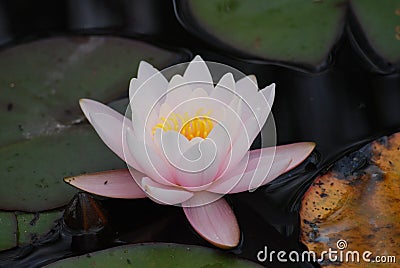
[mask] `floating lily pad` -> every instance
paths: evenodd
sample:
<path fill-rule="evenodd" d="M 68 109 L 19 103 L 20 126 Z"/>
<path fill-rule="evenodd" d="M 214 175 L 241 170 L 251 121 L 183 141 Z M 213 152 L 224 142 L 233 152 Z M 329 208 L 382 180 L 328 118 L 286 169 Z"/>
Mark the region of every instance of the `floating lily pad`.
<path fill-rule="evenodd" d="M 342 0 L 323 1 L 281 0 L 252 0 L 248 1 L 240 0 L 215 0 L 209 1 L 191 0 L 189 1 L 178 1 L 178 15 L 185 26 L 206 40 L 219 43 L 222 47 L 227 47 L 247 57 L 305 65 L 307 68 L 317 69 L 325 64 L 334 45 L 341 35 L 343 28 L 346 2 Z"/>
<path fill-rule="evenodd" d="M 386 0 L 382 1 L 370 0 L 350 0 L 352 11 L 360 27 L 362 32 L 355 35 L 358 43 L 358 46 L 362 48 L 372 61 L 376 62 L 375 55 L 390 65 L 400 65 L 400 2 L 395 0 Z M 368 49 L 372 49 L 374 55 L 370 55 Z M 359 29 L 351 29 L 355 32 Z"/>
<path fill-rule="evenodd" d="M 47 267 L 137 267 L 186 267 L 190 268 L 203 267 L 218 267 L 225 268 L 244 267 L 262 267 L 254 263 L 239 259 L 219 251 L 197 246 L 172 244 L 145 244 L 141 245 L 131 245 L 118 247 L 76 257 L 65 259 L 46 266 Z"/>
<path fill-rule="evenodd" d="M 135 77 L 138 65 L 141 60 L 147 61 L 158 67 L 164 67 L 181 59 L 182 55 L 164 50 L 142 43 L 127 39 L 107 37 L 77 37 L 73 38 L 54 38 L 21 45 L 0 52 L 0 88 L 2 92 L 0 119 L 9 118 L 7 126 L 2 125 L 7 131 L 0 134 L 0 145 L 43 134 L 53 131 L 59 123 L 71 122 L 82 116 L 78 103 L 79 98 L 91 98 L 104 101 L 109 101 L 127 93 L 130 78 Z"/>
<path fill-rule="evenodd" d="M 0 251 L 3 250 L 9 249 L 15 247 L 17 244 L 17 224 L 15 214 L 12 212 L 0 212 Z"/>
<path fill-rule="evenodd" d="M 125 166 L 99 139 L 92 128 L 85 125 L 78 103 L 79 98 L 92 98 L 103 102 L 107 102 L 127 94 L 130 79 L 135 76 L 140 60 L 145 60 L 160 68 L 181 61 L 184 56 L 180 53 L 172 52 L 128 39 L 109 37 L 77 37 L 73 38 L 53 38 L 20 45 L 0 52 L 0 88 L 2 95 L 0 102 L 0 120 L 2 124 L 0 135 L 0 172 L 2 176 L 0 180 L 0 209 L 9 210 L 36 211 L 52 209 L 66 204 L 76 191 L 62 181 L 63 177 L 89 172 L 120 168 Z"/>
<path fill-rule="evenodd" d="M 10 210 L 39 211 L 60 207 L 68 202 L 76 192 L 74 188 L 64 183 L 62 178 L 74 175 L 101 170 L 106 170 L 125 166 L 125 164 L 103 145 L 103 143 L 90 126 L 81 126 L 77 127 L 72 127 L 51 135 L 38 137 L 34 139 L 14 144 L 0 148 L 0 169 L 3 176 L 1 180 L 0 195 L 0 208 Z"/>
<path fill-rule="evenodd" d="M 367 250 L 373 253 L 368 257 L 372 260 L 377 256 L 400 256 L 400 200 L 399 196 L 400 188 L 400 132 L 389 137 L 385 137 L 369 144 L 357 151 L 339 160 L 330 171 L 317 177 L 303 198 L 300 212 L 302 233 L 301 240 L 309 249 L 320 254 L 325 250 L 334 249 L 332 250 L 342 249 L 344 253 L 351 251 L 358 251 L 360 255 Z M 320 263 L 327 266 L 359 267 L 359 263 L 333 262 L 326 259 Z M 337 244 L 339 240 L 346 240 L 340 244 Z"/>
<path fill-rule="evenodd" d="M 34 243 L 35 242 L 50 231 L 55 226 L 55 222 L 62 217 L 62 211 L 57 210 L 55 211 L 51 211 L 39 213 L 28 213 L 6 212 L 0 212 L 0 251 L 12 248 L 17 246 L 21 246 Z"/>
<path fill-rule="evenodd" d="M 63 211 L 49 211 L 51 212 L 31 213 L 27 213 L 17 214 L 18 232 L 18 244 L 19 246 L 27 244 L 31 244 L 35 242 L 42 236 L 48 233 L 55 225 L 57 220 L 61 218 Z"/>

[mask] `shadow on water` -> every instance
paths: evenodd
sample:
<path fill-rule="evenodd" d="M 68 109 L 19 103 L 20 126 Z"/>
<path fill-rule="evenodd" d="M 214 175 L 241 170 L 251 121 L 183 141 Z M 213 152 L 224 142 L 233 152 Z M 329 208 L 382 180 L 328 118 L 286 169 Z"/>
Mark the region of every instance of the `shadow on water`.
<path fill-rule="evenodd" d="M 67 35 L 79 33 L 113 34 L 136 38 L 163 45 L 188 48 L 195 54 L 201 54 L 204 59 L 228 64 L 247 74 L 255 73 L 261 88 L 273 82 L 277 83 L 276 96 L 273 112 L 277 128 L 278 144 L 283 144 L 300 141 L 313 141 L 317 143 L 317 148 L 307 161 L 293 171 L 279 178 L 275 182 L 252 193 L 237 194 L 227 197 L 235 210 L 242 232 L 242 244 L 231 253 L 256 261 L 256 254 L 266 246 L 270 250 L 305 250 L 304 246 L 298 242 L 299 228 L 298 208 L 301 197 L 317 173 L 328 168 L 340 156 L 366 142 L 382 135 L 394 132 L 400 125 L 400 77 L 398 73 L 386 76 L 374 73 L 364 67 L 363 62 L 355 52 L 345 36 L 335 52 L 333 66 L 322 73 L 312 74 L 267 63 L 247 62 L 222 53 L 218 53 L 202 41 L 184 31 L 175 19 L 172 3 L 165 1 L 162 9 L 152 1 L 116 1 L 112 4 L 99 1 L 57 1 L 19 1 L 1 1 L 0 14 L 6 14 L 0 18 L 0 42 L 7 45 L 51 35 Z M 172 242 L 210 246 L 192 230 L 180 208 L 157 205 L 148 200 L 120 200 L 100 199 L 99 204 L 107 213 L 109 222 L 100 231 L 88 232 L 71 231 L 62 222 L 38 244 L 0 253 L 0 266 L 38 267 L 58 259 L 126 243 L 155 242 Z M 292 267 L 288 264 L 273 263 L 270 267 Z M 312 267 L 312 264 L 292 264 L 293 267 Z M 261 142 L 257 139 L 252 148 L 258 147 Z M 24 4 L 30 3 L 29 10 Z"/>

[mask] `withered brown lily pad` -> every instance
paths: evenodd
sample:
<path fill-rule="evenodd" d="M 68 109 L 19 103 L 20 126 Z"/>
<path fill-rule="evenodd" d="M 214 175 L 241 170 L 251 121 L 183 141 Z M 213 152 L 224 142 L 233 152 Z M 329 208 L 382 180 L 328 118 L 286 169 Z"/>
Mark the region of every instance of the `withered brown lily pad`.
<path fill-rule="evenodd" d="M 303 197 L 300 211 L 301 225 L 301 241 L 307 246 L 309 251 L 314 251 L 319 256 L 330 248 L 338 251 L 338 261 L 331 261 L 328 257 L 320 261 L 321 265 L 328 267 L 359 267 L 363 261 L 362 254 L 368 250 L 373 253 L 367 258 L 371 260 L 368 267 L 375 267 L 376 256 L 395 256 L 400 257 L 400 132 L 372 142 L 336 162 L 328 172 L 317 177 Z M 359 251 L 360 263 L 352 262 L 346 262 L 346 252 Z M 339 252 L 343 252 L 343 262 L 339 262 Z M 346 244 L 337 245 L 339 240 L 345 240 Z M 348 259 L 352 260 L 350 254 Z M 391 267 L 389 263 L 386 267 Z"/>

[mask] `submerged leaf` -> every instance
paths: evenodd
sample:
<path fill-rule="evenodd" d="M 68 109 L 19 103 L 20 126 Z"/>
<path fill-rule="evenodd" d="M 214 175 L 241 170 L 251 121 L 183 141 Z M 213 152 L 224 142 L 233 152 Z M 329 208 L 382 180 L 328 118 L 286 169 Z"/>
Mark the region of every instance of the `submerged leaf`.
<path fill-rule="evenodd" d="M 370 259 L 380 255 L 391 256 L 400 255 L 400 199 L 399 195 L 400 189 L 400 132 L 387 138 L 386 137 L 368 144 L 359 150 L 339 160 L 328 173 L 318 176 L 308 190 L 303 198 L 300 214 L 302 230 L 301 241 L 311 250 L 320 254 L 325 250 L 331 248 L 335 250 L 340 249 L 337 244 L 339 240 L 346 240 L 347 246 L 342 252 L 358 251 L 360 255 L 366 251 L 372 252 Z M 345 267 L 359 267 L 360 263 L 343 263 L 324 260 L 321 264 L 334 267 L 338 265 Z"/>

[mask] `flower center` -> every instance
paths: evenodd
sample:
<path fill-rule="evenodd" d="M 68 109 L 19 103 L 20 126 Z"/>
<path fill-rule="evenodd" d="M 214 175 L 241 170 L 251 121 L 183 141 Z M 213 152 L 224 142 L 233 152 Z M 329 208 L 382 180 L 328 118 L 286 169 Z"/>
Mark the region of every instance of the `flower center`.
<path fill-rule="evenodd" d="M 205 139 L 213 128 L 213 124 L 212 120 L 208 115 L 212 112 L 202 113 L 203 109 L 199 109 L 194 117 L 189 117 L 187 111 L 183 115 L 178 113 L 171 113 L 168 118 L 160 117 L 160 123 L 156 124 L 152 129 L 153 135 L 158 128 L 164 131 L 176 131 L 185 136 L 189 140 L 198 137 Z"/>

